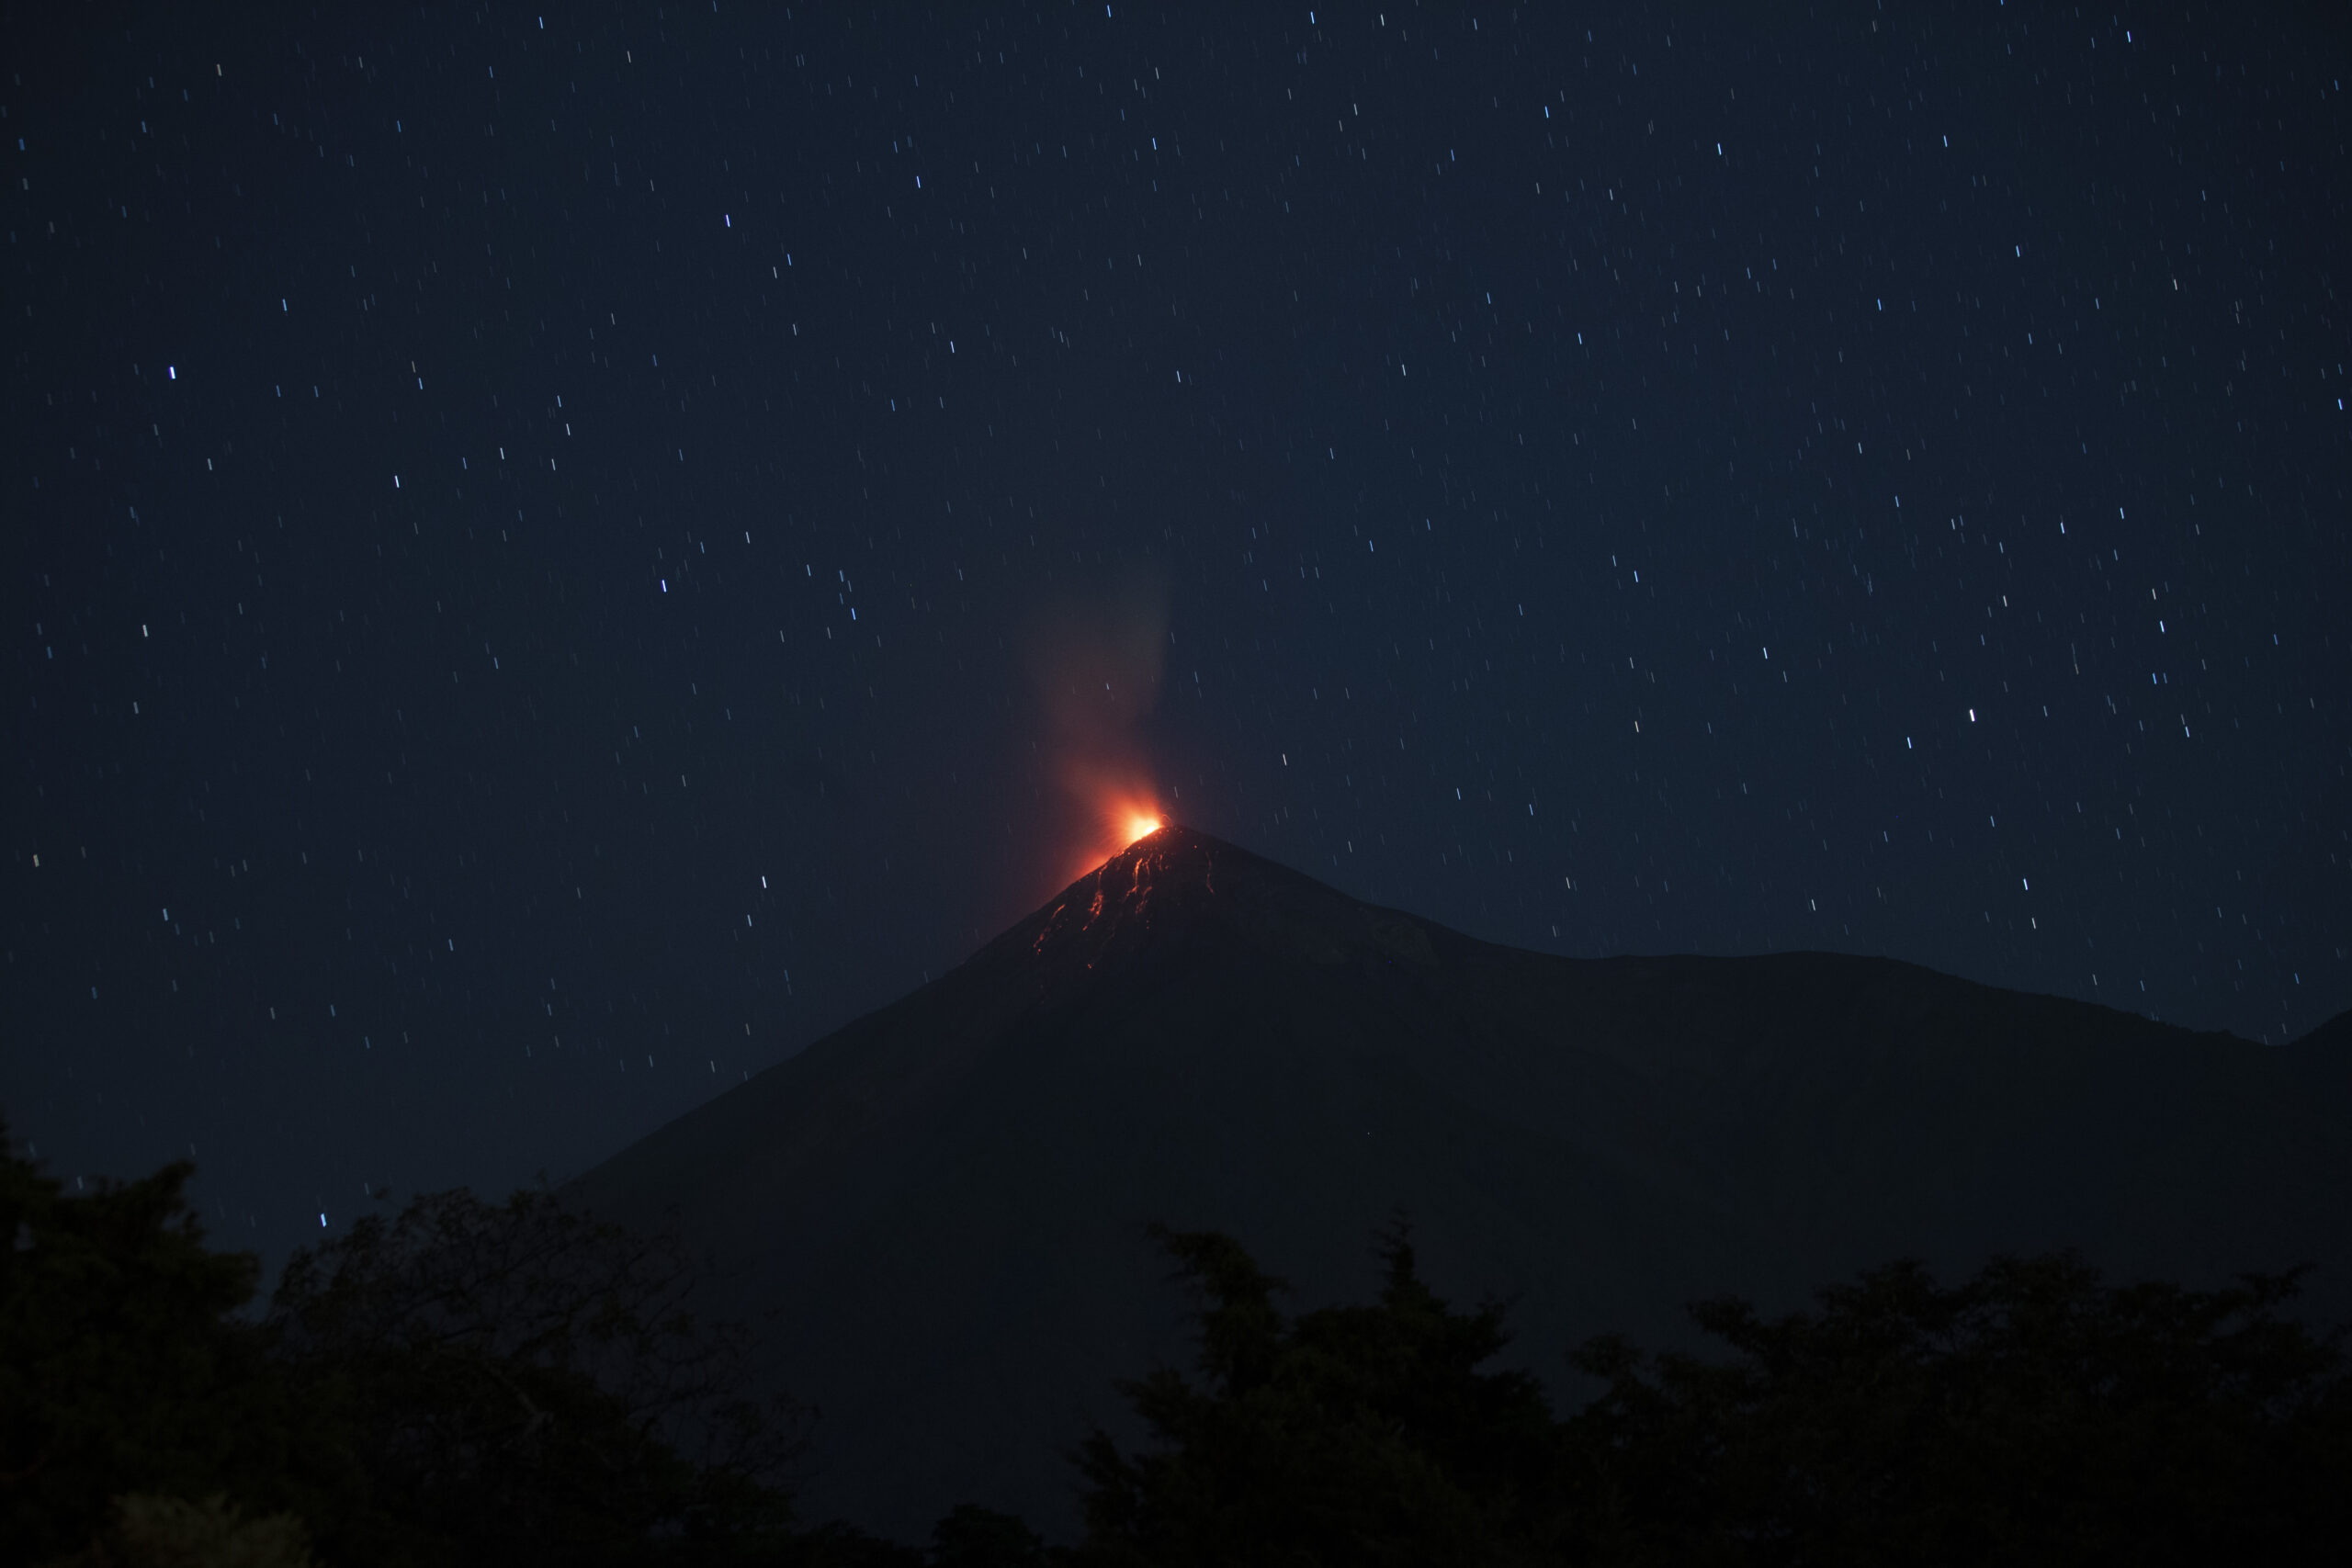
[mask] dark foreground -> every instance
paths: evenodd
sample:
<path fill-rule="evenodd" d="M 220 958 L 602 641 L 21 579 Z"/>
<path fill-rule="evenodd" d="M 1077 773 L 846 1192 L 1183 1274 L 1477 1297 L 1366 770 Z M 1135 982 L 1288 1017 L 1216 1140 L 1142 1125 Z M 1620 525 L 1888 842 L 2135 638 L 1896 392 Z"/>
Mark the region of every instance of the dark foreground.
<path fill-rule="evenodd" d="M 1731 1299 L 1692 1308 L 1712 1354 L 1656 1354 L 1604 1336 L 1572 1351 L 1593 1397 L 1563 1413 L 1530 1374 L 1491 1369 L 1506 1340 L 1503 1308 L 1454 1309 L 1425 1286 L 1405 1233 L 1380 1238 L 1385 1281 L 1374 1302 L 1285 1315 L 1278 1281 L 1221 1234 L 1155 1233 L 1197 1303 L 1194 1371 L 1139 1368 L 1117 1391 L 1149 1438 L 1125 1449 L 1100 1429 L 1069 1457 L 1083 1539 L 1051 1548 L 1018 1518 L 972 1505 L 946 1513 L 921 1549 L 797 1517 L 793 1464 L 812 1416 L 786 1403 L 745 1401 L 747 1334 L 698 1314 L 703 1281 L 681 1248 L 582 1218 L 542 1193 L 487 1205 L 462 1192 L 427 1196 L 296 1259 L 265 1309 L 255 1310 L 256 1260 L 208 1249 L 182 1195 L 187 1167 L 76 1196 L 11 1151 L 1 1165 L 0 1561 L 130 1568 L 390 1564 L 1643 1563 L 2315 1562 L 2352 1533 L 2352 1385 L 2336 1339 L 2286 1314 L 2294 1280 L 2256 1277 L 2219 1291 L 2108 1282 L 2064 1254 L 1999 1260 L 1952 1287 L 1899 1262 L 1821 1292 L 1809 1311 L 1769 1318 Z"/>

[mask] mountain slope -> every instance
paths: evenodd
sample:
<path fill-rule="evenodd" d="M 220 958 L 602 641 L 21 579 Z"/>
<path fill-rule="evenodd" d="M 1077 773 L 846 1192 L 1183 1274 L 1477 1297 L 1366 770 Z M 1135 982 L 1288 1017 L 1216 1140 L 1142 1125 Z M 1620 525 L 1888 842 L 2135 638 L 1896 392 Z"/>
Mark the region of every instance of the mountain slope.
<path fill-rule="evenodd" d="M 1210 837 L 1173 827 L 1136 843 L 951 973 L 664 1128 L 573 1184 L 579 1201 L 634 1225 L 673 1219 L 741 1274 L 739 1305 L 775 1312 L 770 1338 L 781 1382 L 822 1407 L 808 1507 L 910 1535 L 956 1501 L 978 1500 L 1066 1526 L 1072 1488 L 1059 1454 L 1093 1417 L 1125 1430 L 1112 1380 L 1188 1356 L 1177 1299 L 1139 1229 L 1146 1219 L 1231 1231 L 1296 1283 L 1300 1306 L 1369 1291 L 1372 1231 L 1399 1212 L 1410 1216 L 1432 1281 L 1456 1296 L 1510 1295 L 1521 1362 L 1557 1380 L 1567 1343 L 1604 1328 L 1676 1338 L 1684 1301 L 1731 1290 L 1775 1301 L 1899 1253 L 1960 1268 L 1992 1251 L 2073 1245 L 2116 1269 L 2195 1279 L 2309 1259 L 2352 1263 L 2352 1229 L 2329 1197 L 2346 1190 L 2345 1055 L 2321 1043 L 2271 1049 L 2057 998 L 2003 992 L 1889 961 L 1817 954 L 1576 961 L 1496 947 L 1352 898 Z"/>

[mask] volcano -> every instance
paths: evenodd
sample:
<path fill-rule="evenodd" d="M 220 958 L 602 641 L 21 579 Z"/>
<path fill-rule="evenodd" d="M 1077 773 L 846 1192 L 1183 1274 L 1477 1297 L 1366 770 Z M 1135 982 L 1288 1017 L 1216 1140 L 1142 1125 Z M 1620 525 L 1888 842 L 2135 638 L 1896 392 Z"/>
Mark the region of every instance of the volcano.
<path fill-rule="evenodd" d="M 1351 897 L 1208 835 L 1173 825 L 1139 840 L 945 975 L 668 1125 L 571 1184 L 572 1200 L 634 1227 L 674 1224 L 729 1269 L 731 1308 L 757 1316 L 778 1385 L 819 1408 L 802 1508 L 910 1539 L 953 1504 L 975 1500 L 1067 1534 L 1077 1494 L 1064 1454 L 1093 1421 L 1132 1438 L 1114 1381 L 1190 1359 L 1184 1308 L 1144 1223 L 1227 1231 L 1293 1283 L 1295 1311 L 1374 1292 L 1374 1233 L 1400 1216 L 1411 1225 L 1427 1279 L 1455 1300 L 1509 1300 L 1516 1360 L 1575 1402 L 1563 1352 L 1587 1334 L 1617 1329 L 1650 1344 L 1688 1343 L 1685 1303 L 1729 1292 L 1785 1308 L 1816 1287 L 1902 1255 L 1958 1271 L 1993 1254 L 2071 1247 L 2113 1273 L 2203 1282 L 2312 1261 L 2314 1301 L 2340 1310 L 2352 1272 L 2351 1034 L 2345 1018 L 2284 1048 L 2181 1029 L 2078 1001 L 1999 990 L 1890 960 L 1819 953 L 1569 959 L 1490 944 Z"/>

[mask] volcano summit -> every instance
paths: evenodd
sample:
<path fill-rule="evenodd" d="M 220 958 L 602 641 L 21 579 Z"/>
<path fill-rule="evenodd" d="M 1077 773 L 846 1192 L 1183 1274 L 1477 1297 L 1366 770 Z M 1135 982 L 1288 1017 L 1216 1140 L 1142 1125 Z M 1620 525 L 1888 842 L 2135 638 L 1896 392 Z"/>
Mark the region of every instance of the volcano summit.
<path fill-rule="evenodd" d="M 1137 840 L 949 973 L 652 1134 L 572 1184 L 574 1200 L 640 1228 L 671 1222 L 735 1271 L 733 1307 L 763 1314 L 777 1383 L 820 1408 L 806 1510 L 910 1536 L 956 1502 L 977 1501 L 1063 1529 L 1073 1517 L 1074 1475 L 1061 1456 L 1094 1420 L 1131 1438 L 1113 1381 L 1190 1359 L 1182 1310 L 1143 1224 L 1225 1230 L 1295 1282 L 1299 1309 L 1369 1293 L 1376 1229 L 1406 1215 L 1430 1282 L 1453 1298 L 1508 1297 L 1519 1362 L 1560 1384 L 1567 1346 L 1603 1329 L 1673 1343 L 1690 1299 L 1736 1292 L 1774 1308 L 1860 1268 L 1907 1254 L 1957 1270 L 1996 1252 L 2073 1247 L 2111 1271 L 2199 1282 L 2310 1261 L 2316 1301 L 2340 1310 L 2352 1269 L 2352 1156 L 2342 1135 L 2352 1090 L 2345 1020 L 2285 1048 L 2191 1032 L 2073 1000 L 2002 991 L 1889 960 L 1826 954 L 1576 960 L 1498 947 L 1352 897 L 1207 835 L 1173 825 Z"/>

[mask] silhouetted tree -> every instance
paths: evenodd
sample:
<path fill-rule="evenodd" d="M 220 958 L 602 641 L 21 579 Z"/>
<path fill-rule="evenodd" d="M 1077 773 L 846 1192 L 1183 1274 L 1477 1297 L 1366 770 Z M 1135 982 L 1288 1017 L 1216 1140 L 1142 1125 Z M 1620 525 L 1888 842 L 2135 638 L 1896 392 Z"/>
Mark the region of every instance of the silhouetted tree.
<path fill-rule="evenodd" d="M 237 1314 L 252 1299 L 259 1267 L 250 1255 L 210 1252 L 183 1191 L 192 1168 L 177 1161 L 134 1183 L 102 1182 L 72 1195 L 0 1134 L 0 1562 L 33 1562 L 85 1549 L 109 1519 L 109 1500 L 129 1494 L 226 1496 L 252 1509 L 311 1513 L 351 1506 L 363 1483 L 322 1438 L 328 1427 L 269 1357 L 266 1336 Z"/>
<path fill-rule="evenodd" d="M 431 1563 L 562 1564 L 788 1562 L 799 1546 L 779 1478 L 796 1446 L 789 1409 L 748 1399 L 747 1334 L 692 1312 L 697 1272 L 677 1247 L 586 1221 L 539 1192 L 489 1205 L 462 1191 L 427 1196 L 290 1261 L 266 1319 L 248 1315 L 259 1269 L 250 1255 L 210 1252 L 183 1193 L 191 1168 L 177 1162 L 141 1180 L 72 1194 L 7 1145 L 0 1158 L 0 1562 L 272 1562 L 300 1558 L 304 1532 L 337 1568 Z M 832 1531 L 821 1561 L 853 1562 L 854 1532 Z"/>
<path fill-rule="evenodd" d="M 929 1561 L 933 1568 L 1042 1568 L 1053 1559 L 1044 1540 L 1019 1517 L 969 1504 L 956 1506 L 935 1524 Z"/>
<path fill-rule="evenodd" d="M 378 1502 L 415 1540 L 454 1543 L 458 1560 L 502 1565 L 714 1560 L 775 1549 L 785 1538 L 790 1512 L 777 1481 L 796 1449 L 787 1407 L 754 1401 L 745 1330 L 704 1320 L 693 1311 L 698 1271 L 674 1241 L 636 1235 L 569 1212 L 548 1193 L 526 1191 L 492 1205 L 461 1190 L 416 1198 L 395 1217 L 366 1216 L 337 1240 L 293 1257 L 276 1293 L 269 1323 L 280 1359 L 348 1414 L 347 1438 Z M 377 1554 L 377 1546 L 322 1533 L 322 1551 L 347 1562 Z"/>
<path fill-rule="evenodd" d="M 1458 1314 L 1427 1289 L 1402 1232 L 1383 1238 L 1387 1280 L 1376 1303 L 1285 1317 L 1273 1303 L 1282 1284 L 1224 1235 L 1155 1231 L 1200 1299 L 1197 1376 L 1162 1370 L 1120 1387 L 1151 1429 L 1151 1447 L 1131 1456 L 1098 1429 L 1080 1450 L 1087 1540 L 1076 1552 L 1048 1548 L 1017 1518 L 966 1506 L 939 1521 L 928 1553 L 839 1526 L 795 1531 L 779 1478 L 797 1444 L 790 1407 L 751 1400 L 750 1336 L 692 1311 L 699 1271 L 675 1245 L 592 1223 L 538 1192 L 486 1204 L 461 1191 L 426 1196 L 291 1261 L 266 1319 L 245 1316 L 258 1270 L 250 1256 L 209 1252 L 184 1196 L 187 1165 L 75 1195 L 6 1146 L 0 1174 L 0 1561 L 85 1568 L 302 1568 L 311 1548 L 337 1568 L 426 1564 L 768 1564 L 775 1568 L 1033 1568 L 1052 1562 L 1151 1564 L 2334 1562 L 2352 1533 L 2352 1382 L 2337 1344 L 2286 1314 L 2295 1277 L 2255 1277 L 2211 1292 L 2156 1283 L 2111 1287 L 2069 1257 L 1999 1260 L 1953 1288 L 1903 1262 L 1821 1292 L 1814 1309 L 1770 1319 L 1733 1299 L 1692 1309 L 1729 1358 L 1645 1353 L 1613 1337 L 1588 1341 L 1571 1358 L 1604 1392 L 1563 1423 L 1527 1374 L 1480 1371 L 1507 1343 L 1498 1305 Z"/>
<path fill-rule="evenodd" d="M 1163 1370 L 1122 1387 L 1155 1440 L 1131 1458 L 1098 1429 L 1077 1456 L 1085 1483 L 1086 1561 L 1109 1564 L 1472 1562 L 1747 1564 L 2335 1562 L 2352 1533 L 2352 1386 L 2335 1343 L 2284 1314 L 2293 1277 L 2254 1278 L 2212 1292 L 2158 1283 L 2111 1287 L 2067 1256 L 1997 1260 L 1962 1285 L 1941 1288 L 1916 1263 L 1898 1263 L 1821 1292 L 1815 1310 L 1769 1319 L 1736 1299 L 1701 1303 L 1692 1314 L 1731 1356 L 1648 1355 L 1612 1337 L 1588 1341 L 1571 1359 L 1604 1390 L 1583 1412 L 1555 1423 L 1532 1378 L 1476 1370 L 1505 1345 L 1498 1308 L 1457 1314 L 1423 1286 L 1403 1237 L 1387 1238 L 1388 1281 L 1377 1303 L 1284 1318 L 1272 1303 L 1280 1284 L 1227 1236 L 1159 1233 L 1203 1301 L 1198 1380 Z"/>
<path fill-rule="evenodd" d="M 1506 1344 L 1498 1306 L 1457 1314 L 1418 1278 L 1412 1247 L 1400 1232 L 1384 1238 L 1387 1280 L 1377 1305 L 1323 1309 L 1287 1322 L 1272 1300 L 1283 1282 L 1261 1270 L 1236 1241 L 1216 1234 L 1154 1231 L 1201 1297 L 1199 1382 L 1164 1368 L 1121 1388 L 1157 1438 L 1155 1450 L 1131 1459 L 1098 1428 L 1077 1456 L 1085 1482 L 1086 1556 L 1094 1562 L 1143 1564 L 1480 1563 L 1508 1561 L 1541 1537 L 1551 1495 L 1555 1429 L 1537 1382 L 1522 1373 L 1476 1371 Z"/>
<path fill-rule="evenodd" d="M 2337 1561 L 2352 1528 L 2352 1403 L 2336 1348 L 2278 1312 L 2295 1290 L 2292 1277 L 2257 1278 L 2212 1292 L 2153 1283 L 2107 1288 L 2095 1271 L 2066 1257 L 1997 1260 L 1963 1285 L 1939 1288 L 1917 1263 L 1897 1263 L 1820 1293 L 1818 1309 L 1768 1320 L 1736 1299 L 1700 1304 L 1693 1317 L 1736 1354 L 1729 1362 L 1639 1353 L 1616 1337 L 1588 1342 L 1573 1359 L 1608 1390 L 1569 1424 L 1582 1556 L 1600 1562 L 1806 1563 L 2177 1562 Z"/>

